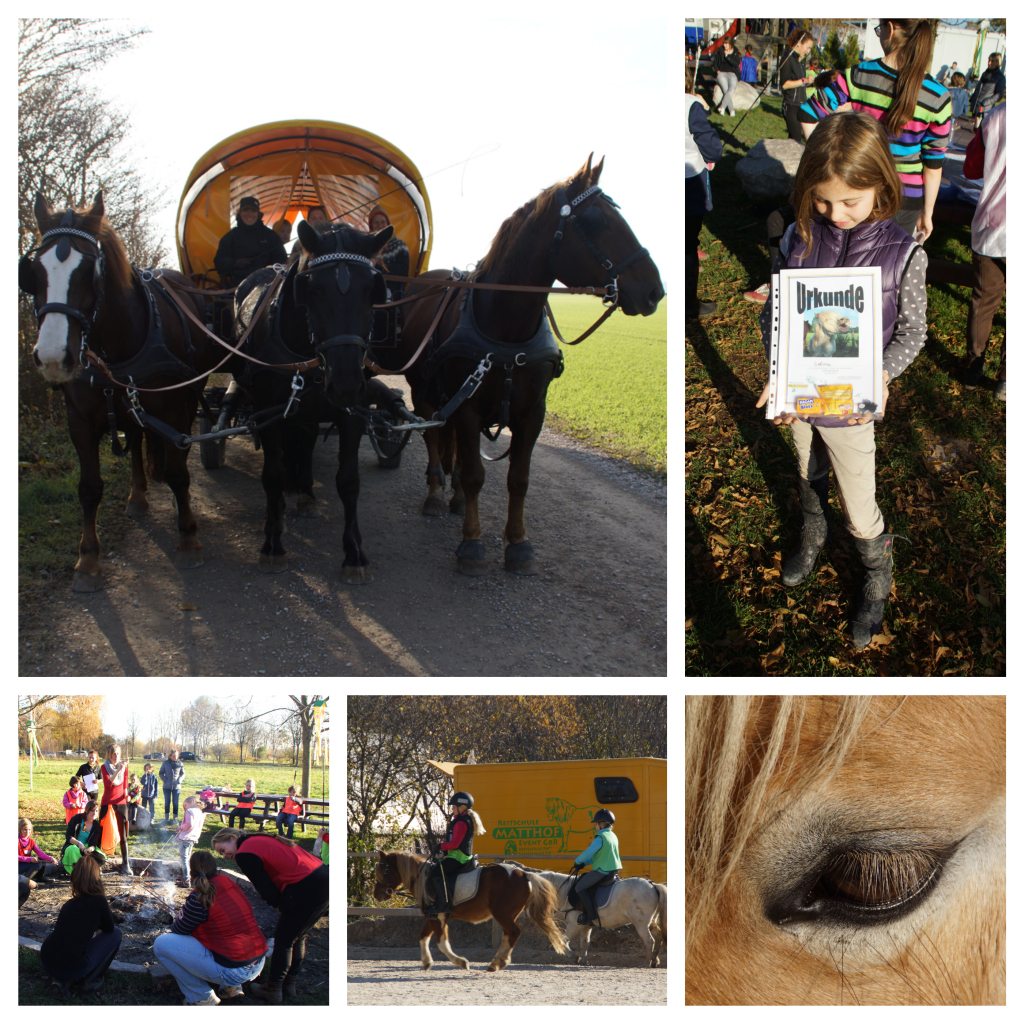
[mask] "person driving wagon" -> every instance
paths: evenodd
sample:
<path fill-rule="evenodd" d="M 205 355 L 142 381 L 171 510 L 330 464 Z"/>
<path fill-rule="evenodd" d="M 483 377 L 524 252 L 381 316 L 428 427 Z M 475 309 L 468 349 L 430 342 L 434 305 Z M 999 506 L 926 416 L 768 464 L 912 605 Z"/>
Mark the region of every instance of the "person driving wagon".
<path fill-rule="evenodd" d="M 221 238 L 214 261 L 215 266 L 225 287 L 234 287 L 255 270 L 277 263 L 286 263 L 287 255 L 280 237 L 262 222 L 262 214 L 258 198 L 253 196 L 245 196 L 239 203 L 235 227 L 231 229 Z"/>
<path fill-rule="evenodd" d="M 612 828 L 616 819 L 610 810 L 602 808 L 595 812 L 591 820 L 595 827 L 596 835 L 591 844 L 577 856 L 574 862 L 574 868 L 580 868 L 588 864 L 592 865 L 591 870 L 578 881 L 575 890 L 586 910 L 578 916 L 578 924 L 590 924 L 597 918 L 594 902 L 593 890 L 622 868 L 617 837 Z"/>
<path fill-rule="evenodd" d="M 456 877 L 473 859 L 473 836 L 485 834 L 486 830 L 478 814 L 473 808 L 473 796 L 467 792 L 459 791 L 452 795 L 447 806 L 456 808 L 451 814 L 444 840 L 439 845 L 439 858 L 434 882 L 435 902 L 427 912 L 427 917 L 434 917 L 450 911 Z"/>

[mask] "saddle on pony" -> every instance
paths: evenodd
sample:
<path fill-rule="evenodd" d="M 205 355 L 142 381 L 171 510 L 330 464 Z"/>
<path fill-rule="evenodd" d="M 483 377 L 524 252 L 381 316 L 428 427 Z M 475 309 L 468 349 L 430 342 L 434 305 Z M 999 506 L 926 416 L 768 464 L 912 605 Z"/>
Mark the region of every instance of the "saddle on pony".
<path fill-rule="evenodd" d="M 579 875 L 575 876 L 570 886 L 567 898 L 571 909 L 581 911 L 590 918 L 590 922 L 601 926 L 598 911 L 607 905 L 616 882 L 620 881 L 620 876 L 616 873 L 611 875 L 596 885 L 585 890 L 585 895 L 577 893 L 577 885 L 581 879 Z M 584 922 L 581 914 L 580 923 Z M 589 899 L 590 906 L 586 905 Z"/>
<path fill-rule="evenodd" d="M 428 864 L 425 874 L 421 904 L 424 914 L 429 917 L 448 911 L 455 906 L 474 898 L 478 892 L 482 870 L 476 857 L 459 866 L 457 871 L 447 876 L 447 886 L 442 874 L 442 863 Z"/>

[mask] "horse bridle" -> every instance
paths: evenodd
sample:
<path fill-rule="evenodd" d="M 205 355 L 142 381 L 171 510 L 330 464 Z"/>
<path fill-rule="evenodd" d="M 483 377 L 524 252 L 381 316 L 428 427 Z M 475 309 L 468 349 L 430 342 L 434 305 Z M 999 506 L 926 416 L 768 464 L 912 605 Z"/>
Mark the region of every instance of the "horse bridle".
<path fill-rule="evenodd" d="M 559 248 L 568 228 L 573 225 L 577 227 L 579 236 L 597 263 L 608 276 L 602 301 L 611 308 L 618 306 L 618 276 L 625 269 L 641 258 L 648 256 L 648 249 L 640 247 L 628 256 L 616 263 L 605 256 L 587 228 L 584 221 L 577 218 L 576 209 L 589 200 L 600 196 L 616 210 L 619 206 L 597 186 L 593 185 L 569 201 L 565 189 L 560 189 L 556 199 L 559 203 L 559 222 L 554 234 L 550 250 L 550 263 L 553 272 Z"/>
<path fill-rule="evenodd" d="M 371 259 L 361 254 L 342 251 L 324 254 L 309 260 L 297 276 L 310 275 L 314 269 L 332 264 L 354 264 L 366 266 L 374 273 L 380 273 L 374 267 Z M 360 335 L 350 334 L 335 335 L 318 342 L 310 328 L 310 337 L 314 350 L 320 360 L 322 368 L 326 369 L 326 353 L 332 349 L 344 346 L 358 346 L 365 352 L 368 344 L 367 339 Z"/>
<path fill-rule="evenodd" d="M 31 256 L 44 250 L 53 239 L 58 239 L 56 256 L 61 263 L 69 257 L 72 247 L 69 239 L 76 238 L 83 240 L 93 246 L 95 253 L 89 253 L 76 249 L 83 258 L 94 260 L 93 279 L 94 306 L 90 317 L 79 309 L 65 303 L 49 302 L 40 307 L 33 306 L 38 326 L 48 313 L 55 312 L 77 320 L 81 329 L 81 341 L 79 360 L 83 367 L 87 366 L 88 337 L 99 316 L 103 297 L 104 256 L 100 240 L 87 232 L 71 226 L 73 214 L 69 209 L 65 214 L 60 225 L 44 233 L 38 245 L 21 257 L 18 267 L 23 268 L 31 265 Z"/>

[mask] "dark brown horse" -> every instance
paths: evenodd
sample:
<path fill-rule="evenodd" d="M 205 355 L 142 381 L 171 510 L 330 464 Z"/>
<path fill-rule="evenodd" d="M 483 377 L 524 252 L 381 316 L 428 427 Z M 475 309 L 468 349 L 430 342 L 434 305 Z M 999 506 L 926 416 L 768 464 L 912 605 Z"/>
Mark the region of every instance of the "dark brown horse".
<path fill-rule="evenodd" d="M 219 352 L 198 327 L 188 324 L 168 298 L 164 286 L 189 283 L 175 271 L 138 272 L 130 264 L 120 240 L 105 217 L 102 194 L 97 194 L 90 210 L 55 211 L 40 193 L 34 206 L 41 239 L 33 254 L 23 257 L 19 266 L 19 287 L 33 296 L 39 331 L 32 355 L 43 378 L 64 392 L 70 435 L 80 461 L 79 497 L 83 515 L 83 528 L 72 589 L 90 593 L 102 587 L 96 518 L 103 491 L 98 448 L 103 433 L 124 430 L 132 462 L 132 483 L 128 503 L 129 514 L 140 515 L 148 509 L 146 475 L 142 457 L 142 436 L 146 432 L 150 475 L 169 484 L 176 500 L 179 537 L 176 564 L 184 569 L 202 564 L 202 551 L 190 502 L 187 451 L 173 442 L 190 431 L 203 381 L 171 390 L 152 392 L 145 390 L 179 384 L 209 371 L 216 363 Z"/>
<path fill-rule="evenodd" d="M 444 511 L 445 475 L 452 472 L 454 492 L 450 510 L 464 512 L 463 539 L 456 552 L 460 571 L 473 575 L 487 571 L 477 501 L 485 477 L 480 452 L 480 433 L 506 424 L 512 433 L 507 481 L 509 496 L 505 530 L 505 569 L 528 574 L 534 572 L 534 554 L 526 533 L 524 511 L 532 452 L 545 420 L 547 386 L 562 372 L 562 356 L 546 323 L 546 291 L 556 279 L 569 286 L 605 288 L 606 299 L 628 315 L 651 315 L 665 294 L 657 269 L 612 200 L 597 186 L 604 161 L 593 166 L 590 158 L 574 176 L 543 191 L 506 220 L 471 279 L 474 285 L 529 286 L 533 292 L 480 289 L 464 290 L 448 308 L 407 375 L 418 415 L 446 420 L 446 427 L 425 431 L 428 454 L 426 515 L 441 515 Z M 403 367 L 425 340 L 439 310 L 439 284 L 450 277 L 449 271 L 432 271 L 416 281 L 406 295 L 421 297 L 407 307 L 398 355 Z"/>
<path fill-rule="evenodd" d="M 480 869 L 479 887 L 475 896 L 436 918 L 427 918 L 420 936 L 421 960 L 425 971 L 433 965 L 429 946 L 436 936 L 439 950 L 454 964 L 463 969 L 469 969 L 468 961 L 454 953 L 448 941 L 448 918 L 476 923 L 494 919 L 503 929 L 503 939 L 488 967 L 488 971 L 498 971 L 509 965 L 513 949 L 522 931 L 516 923 L 523 910 L 544 933 L 557 953 L 567 953 L 569 948 L 553 916 L 557 906 L 557 896 L 554 887 L 540 876 L 502 865 L 490 865 Z M 374 899 L 384 901 L 401 889 L 412 896 L 423 906 L 427 858 L 414 854 L 397 851 L 380 851 L 375 870 Z"/>

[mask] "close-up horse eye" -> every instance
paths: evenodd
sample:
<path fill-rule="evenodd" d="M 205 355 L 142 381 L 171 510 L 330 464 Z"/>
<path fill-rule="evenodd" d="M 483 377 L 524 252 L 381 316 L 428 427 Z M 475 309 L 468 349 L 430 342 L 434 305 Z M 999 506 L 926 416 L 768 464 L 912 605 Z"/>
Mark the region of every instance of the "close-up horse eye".
<path fill-rule="evenodd" d="M 796 889 L 767 908 L 767 916 L 778 925 L 801 921 L 838 922 L 857 925 L 873 925 L 890 922 L 904 916 L 923 902 L 938 883 L 943 865 L 955 849 L 955 845 L 945 849 L 880 850 L 852 847 L 835 851 Z"/>

